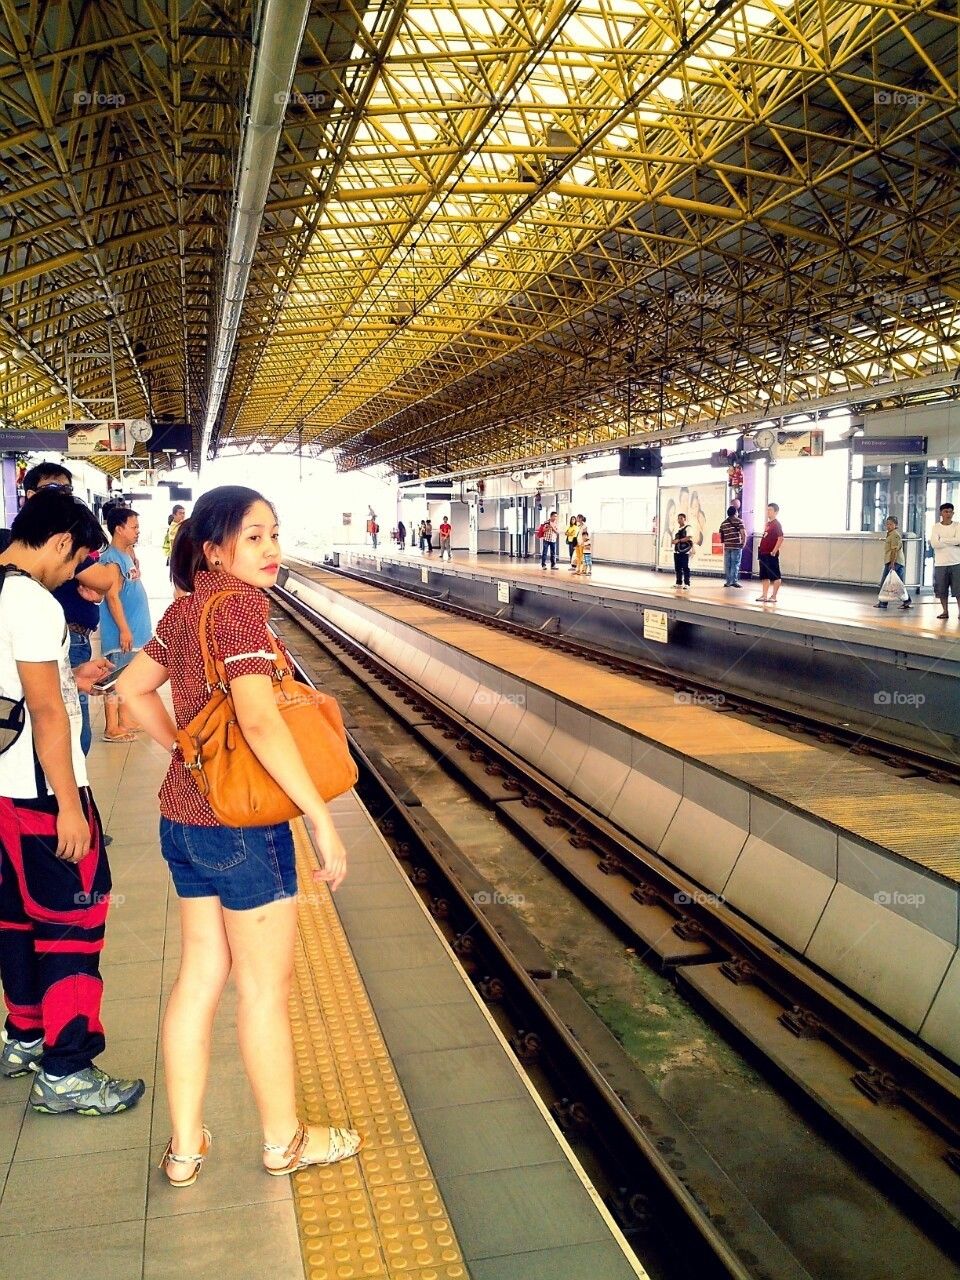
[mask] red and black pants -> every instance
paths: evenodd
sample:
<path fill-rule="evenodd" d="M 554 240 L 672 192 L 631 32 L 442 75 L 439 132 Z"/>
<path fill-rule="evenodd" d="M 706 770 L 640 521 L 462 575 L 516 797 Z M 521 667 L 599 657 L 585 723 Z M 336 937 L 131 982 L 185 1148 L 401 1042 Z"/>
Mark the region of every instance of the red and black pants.
<path fill-rule="evenodd" d="M 105 1046 L 100 1015 L 102 984 L 99 969 L 111 883 L 100 819 L 88 788 L 80 789 L 90 824 L 90 852 L 77 864 L 56 857 L 57 804 L 53 796 L 35 800 L 0 799 L 0 975 L 7 1012 L 6 1027 L 9 1037 L 24 1041 L 44 1040 L 43 1069 L 53 1075 L 65 1075 L 88 1067 Z"/>

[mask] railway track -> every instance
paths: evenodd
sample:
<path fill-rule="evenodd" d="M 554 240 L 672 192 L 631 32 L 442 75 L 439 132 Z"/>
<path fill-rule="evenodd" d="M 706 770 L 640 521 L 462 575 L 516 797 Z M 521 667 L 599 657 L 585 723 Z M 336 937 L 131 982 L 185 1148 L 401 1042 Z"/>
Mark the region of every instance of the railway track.
<path fill-rule="evenodd" d="M 274 596 L 312 639 L 320 643 L 437 754 L 443 755 L 462 780 L 543 856 L 654 965 L 672 974 L 678 986 L 764 1056 L 770 1073 L 803 1095 L 832 1130 L 867 1159 L 878 1178 L 914 1209 L 935 1237 L 954 1240 L 960 1226 L 960 1172 L 957 1081 L 951 1073 L 782 952 L 756 931 L 712 906 L 689 880 L 604 822 L 280 587 Z M 631 1168 L 624 1150 L 638 1154 L 688 1220 L 721 1275 L 807 1275 L 773 1240 L 696 1144 L 643 1083 L 627 1056 L 560 974 L 555 971 L 510 907 L 482 888 L 470 862 L 422 808 L 415 793 L 378 754 L 375 744 L 356 742 L 373 809 L 381 795 L 401 853 L 417 848 L 416 872 L 438 916 L 455 916 L 454 943 L 468 966 L 476 963 L 475 949 L 495 957 L 521 1011 L 516 1049 L 530 1061 L 547 1047 L 549 1057 L 577 1063 L 573 1075 L 590 1104 L 568 1103 L 558 1118 L 597 1134 L 618 1133 L 612 1164 L 623 1172 Z M 624 1172 L 620 1200 L 611 1200 L 628 1232 L 644 1214 Z M 783 1041 L 814 1063 L 820 1090 L 792 1066 Z M 505 984 L 501 976 L 480 991 L 503 998 Z M 708 973 L 713 983 L 705 997 L 701 980 Z"/>
<path fill-rule="evenodd" d="M 936 783 L 960 786 L 960 766 L 955 755 L 922 748 L 909 739 L 896 740 L 858 728 L 847 728 L 811 710 L 788 703 L 760 700 L 731 685 L 694 678 L 649 661 L 604 649 L 601 644 L 579 642 L 577 638 L 529 626 L 505 617 L 491 615 L 444 598 L 443 593 L 425 589 L 421 591 L 343 566 L 310 566 L 408 598 L 429 603 L 432 607 L 571 656 L 582 662 L 673 690 L 676 694 L 698 700 L 724 714 L 746 717 L 760 723 L 779 726 L 793 733 L 812 736 L 823 742 L 842 746 L 854 754 L 870 757 L 886 764 L 903 777 L 922 777 Z"/>

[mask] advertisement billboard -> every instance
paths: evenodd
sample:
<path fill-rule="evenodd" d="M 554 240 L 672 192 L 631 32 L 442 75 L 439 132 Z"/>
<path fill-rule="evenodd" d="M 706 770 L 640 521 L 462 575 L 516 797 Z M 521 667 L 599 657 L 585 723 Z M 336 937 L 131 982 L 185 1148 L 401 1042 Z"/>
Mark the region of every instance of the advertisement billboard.
<path fill-rule="evenodd" d="M 822 457 L 824 448 L 824 433 L 822 429 L 813 429 L 806 431 L 779 431 L 774 449 L 775 456 L 779 458 L 806 457 Z"/>
<path fill-rule="evenodd" d="M 150 434 L 150 428 L 144 420 L 84 420 L 65 423 L 67 441 L 66 456 L 81 458 L 104 454 L 122 455 L 132 453 L 135 439 L 143 439 Z"/>
<path fill-rule="evenodd" d="M 719 527 L 726 515 L 727 499 L 727 485 L 722 482 L 711 482 L 703 484 L 661 487 L 658 492 L 658 507 L 657 568 L 673 569 L 672 536 L 678 529 L 677 514 L 685 513 L 694 544 L 691 560 L 692 571 L 721 570 L 723 550 L 719 535 Z"/>

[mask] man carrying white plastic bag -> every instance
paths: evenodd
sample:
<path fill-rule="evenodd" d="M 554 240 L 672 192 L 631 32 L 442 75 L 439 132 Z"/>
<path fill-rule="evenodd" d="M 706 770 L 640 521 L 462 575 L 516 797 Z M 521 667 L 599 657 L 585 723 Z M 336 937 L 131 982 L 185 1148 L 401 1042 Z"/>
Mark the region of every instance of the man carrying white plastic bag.
<path fill-rule="evenodd" d="M 878 601 L 875 607 L 885 610 L 891 601 L 900 600 L 902 609 L 910 609 L 911 603 L 909 593 L 905 585 L 905 561 L 902 536 L 899 531 L 897 517 L 889 516 L 886 522 L 886 537 L 884 549 L 884 568 Z"/>

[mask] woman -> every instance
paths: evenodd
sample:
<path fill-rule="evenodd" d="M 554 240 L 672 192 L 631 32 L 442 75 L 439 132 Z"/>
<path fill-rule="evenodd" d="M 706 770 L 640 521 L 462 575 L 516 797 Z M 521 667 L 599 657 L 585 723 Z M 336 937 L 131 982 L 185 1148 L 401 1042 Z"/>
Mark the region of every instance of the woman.
<path fill-rule="evenodd" d="M 132 715 L 173 757 L 160 793 L 160 842 L 179 898 L 182 945 L 180 969 L 165 1011 L 162 1038 L 173 1132 L 161 1164 L 171 1185 L 182 1187 L 195 1183 L 212 1140 L 202 1121 L 213 1021 L 228 976 L 232 970 L 238 994 L 237 1022 L 241 1054 L 263 1127 L 263 1165 L 270 1174 L 283 1175 L 312 1164 L 327 1164 L 356 1155 L 363 1142 L 355 1130 L 301 1125 L 296 1114 L 294 1056 L 288 1009 L 296 932 L 296 874 L 290 825 L 236 829 L 220 826 L 175 748 L 176 730 L 158 690 L 169 680 L 178 728 L 186 726 L 208 701 L 198 640 L 199 614 L 209 596 L 224 589 L 235 593 L 215 610 L 211 639 L 228 672 L 239 727 L 263 766 L 312 822 L 323 867 L 316 875 L 336 890 L 346 874 L 346 852 L 275 704 L 272 679 L 274 664 L 265 591 L 275 584 L 282 559 L 275 510 L 261 495 L 247 488 L 226 485 L 204 494 L 177 534 L 176 559 L 181 596 L 166 611 L 153 637 L 123 675 L 118 688 Z"/>
<path fill-rule="evenodd" d="M 169 567 L 174 542 L 186 515 L 184 506 L 178 504 L 174 506 L 168 520 L 168 524 L 162 545 L 162 549 L 166 559 L 166 565 Z"/>
<path fill-rule="evenodd" d="M 571 514 L 568 525 L 565 532 L 565 539 L 568 549 L 570 565 L 571 570 L 575 569 L 575 558 L 578 538 L 579 528 L 576 515 Z"/>

